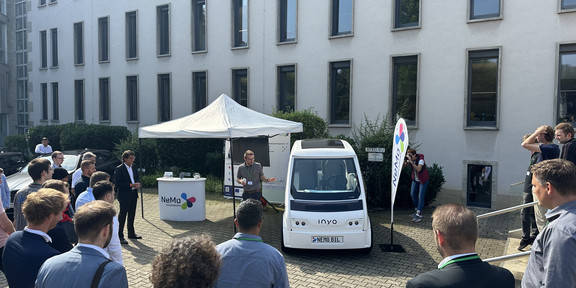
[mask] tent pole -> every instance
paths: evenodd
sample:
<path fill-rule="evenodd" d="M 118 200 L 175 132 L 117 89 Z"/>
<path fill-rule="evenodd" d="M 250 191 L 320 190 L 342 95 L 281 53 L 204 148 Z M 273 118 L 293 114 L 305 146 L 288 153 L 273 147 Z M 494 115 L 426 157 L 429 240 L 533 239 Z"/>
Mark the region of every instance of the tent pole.
<path fill-rule="evenodd" d="M 229 138 L 230 145 L 230 149 L 231 169 L 231 174 L 232 185 L 233 211 L 234 219 L 236 219 L 235 208 L 235 199 L 236 201 L 235 194 L 235 185 L 236 179 L 234 175 L 234 171 L 233 152 L 233 142 L 232 144 L 233 139 L 231 138 Z M 236 235 L 237 229 L 235 223 L 234 224 L 234 232 Z"/>

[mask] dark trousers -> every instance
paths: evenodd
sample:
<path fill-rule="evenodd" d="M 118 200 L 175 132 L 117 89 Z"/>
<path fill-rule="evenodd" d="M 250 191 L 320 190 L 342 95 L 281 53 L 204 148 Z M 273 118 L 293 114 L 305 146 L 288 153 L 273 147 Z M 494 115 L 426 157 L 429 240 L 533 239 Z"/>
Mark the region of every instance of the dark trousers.
<path fill-rule="evenodd" d="M 136 211 L 137 203 L 137 195 L 135 191 L 131 191 L 130 196 L 125 199 L 119 200 L 120 206 L 120 210 L 118 218 L 119 222 L 119 230 L 118 234 L 120 238 L 124 238 L 123 237 L 124 228 L 126 220 L 126 216 L 128 219 L 128 223 L 127 227 L 128 231 L 128 236 L 135 235 L 134 223 Z"/>
<path fill-rule="evenodd" d="M 532 237 L 535 237 L 539 233 L 534 213 L 534 206 L 530 207 L 521 209 L 522 231 L 522 240 L 528 240 Z M 533 202 L 533 193 L 524 193 L 523 200 L 525 204 Z"/>

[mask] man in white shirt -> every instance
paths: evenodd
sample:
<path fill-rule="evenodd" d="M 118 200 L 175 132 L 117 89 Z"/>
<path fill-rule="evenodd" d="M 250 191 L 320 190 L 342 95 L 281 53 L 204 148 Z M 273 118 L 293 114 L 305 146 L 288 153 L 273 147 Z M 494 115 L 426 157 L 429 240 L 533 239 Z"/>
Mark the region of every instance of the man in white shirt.
<path fill-rule="evenodd" d="M 40 154 L 48 154 L 53 152 L 52 148 L 49 144 L 48 145 L 49 141 L 47 137 L 43 137 L 40 144 L 36 145 L 35 149 L 35 153 Z"/>
<path fill-rule="evenodd" d="M 122 265 L 123 265 L 123 260 L 122 249 L 118 234 L 119 224 L 116 214 L 113 218 L 113 231 L 111 239 L 109 244 L 105 250 L 110 254 L 110 259 Z M 102 200 L 112 204 L 114 203 L 114 197 L 113 184 L 107 180 L 99 181 L 94 184 L 92 190 L 93 197 L 97 200 Z"/>

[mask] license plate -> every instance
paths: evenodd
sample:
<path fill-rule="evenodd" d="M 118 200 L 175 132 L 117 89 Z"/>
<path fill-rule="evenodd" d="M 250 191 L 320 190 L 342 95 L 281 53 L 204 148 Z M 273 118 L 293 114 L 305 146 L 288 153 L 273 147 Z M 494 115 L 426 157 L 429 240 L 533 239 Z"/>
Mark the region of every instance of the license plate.
<path fill-rule="evenodd" d="M 312 236 L 312 243 L 343 243 L 343 236 Z"/>

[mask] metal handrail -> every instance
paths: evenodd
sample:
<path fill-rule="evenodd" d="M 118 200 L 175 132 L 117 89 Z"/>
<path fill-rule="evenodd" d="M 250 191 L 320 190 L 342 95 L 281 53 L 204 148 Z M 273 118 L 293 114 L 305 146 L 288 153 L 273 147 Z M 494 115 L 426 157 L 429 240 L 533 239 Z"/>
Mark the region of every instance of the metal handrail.
<path fill-rule="evenodd" d="M 477 219 L 481 219 L 499 215 L 511 212 L 525 208 L 534 206 L 539 204 L 539 201 L 535 201 L 533 202 L 519 205 L 499 210 L 487 213 L 481 215 L 477 215 Z M 485 262 L 495 262 L 504 260 L 513 259 L 530 255 L 530 251 L 523 252 L 495 257 L 483 260 Z"/>

